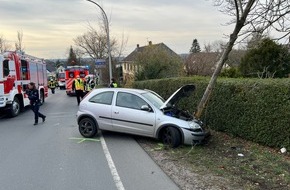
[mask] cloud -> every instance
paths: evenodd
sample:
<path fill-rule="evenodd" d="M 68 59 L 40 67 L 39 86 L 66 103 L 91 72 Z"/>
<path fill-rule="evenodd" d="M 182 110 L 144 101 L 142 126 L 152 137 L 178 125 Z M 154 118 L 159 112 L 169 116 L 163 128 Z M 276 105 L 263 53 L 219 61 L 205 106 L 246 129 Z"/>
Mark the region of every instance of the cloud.
<path fill-rule="evenodd" d="M 155 43 L 163 42 L 178 53 L 187 52 L 191 45 L 193 39 L 196 38 L 201 43 L 222 39 L 223 34 L 228 34 L 231 28 L 220 25 L 226 23 L 229 18 L 221 13 L 212 5 L 211 1 L 205 1 L 183 0 L 184 1 L 162 0 L 155 1 L 143 0 L 134 1 L 132 0 L 119 0 L 97 1 L 105 10 L 110 20 L 110 30 L 112 37 L 120 39 L 123 33 L 129 37 L 127 48 L 127 53 L 133 50 L 137 43 L 144 46 L 149 39 Z M 29 54 L 47 58 L 61 58 L 66 56 L 67 48 L 73 45 L 73 38 L 86 32 L 88 22 L 92 23 L 96 25 L 101 17 L 101 12 L 99 8 L 91 3 L 84 0 L 32 0 L 28 1 L 18 0 L 0 0 L 0 22 L 1 28 L 0 33 L 7 39 L 15 42 L 17 31 L 22 30 L 24 35 L 24 44 Z"/>

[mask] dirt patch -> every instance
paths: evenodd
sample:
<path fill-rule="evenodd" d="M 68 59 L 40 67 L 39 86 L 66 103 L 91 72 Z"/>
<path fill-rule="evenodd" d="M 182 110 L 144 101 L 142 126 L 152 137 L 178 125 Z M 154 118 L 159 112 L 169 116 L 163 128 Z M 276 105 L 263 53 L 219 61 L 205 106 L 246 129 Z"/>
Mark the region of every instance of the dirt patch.
<path fill-rule="evenodd" d="M 282 190 L 290 189 L 290 158 L 288 153 L 282 155 L 278 150 L 264 147 L 254 143 L 248 142 L 238 138 L 234 138 L 221 133 L 212 131 L 213 136 L 207 145 L 190 147 L 185 145 L 175 149 L 168 148 L 158 141 L 147 138 L 138 137 L 137 141 L 152 158 L 175 182 L 183 190 L 193 190 L 213 189 L 217 190 L 240 189 L 258 190 L 277 189 Z"/>

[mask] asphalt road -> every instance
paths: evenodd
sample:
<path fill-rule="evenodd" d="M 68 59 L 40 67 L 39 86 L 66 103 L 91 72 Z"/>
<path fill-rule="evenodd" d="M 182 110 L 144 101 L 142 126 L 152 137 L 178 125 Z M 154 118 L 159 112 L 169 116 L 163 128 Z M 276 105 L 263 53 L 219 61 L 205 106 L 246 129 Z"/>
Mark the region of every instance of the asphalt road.
<path fill-rule="evenodd" d="M 75 116 L 78 108 L 76 98 L 67 96 L 64 91 L 57 90 L 55 95 L 50 94 L 45 103 L 39 110 L 47 116 L 46 122 L 38 125 L 33 127 L 33 112 L 28 109 L 15 118 L 10 118 L 2 117 L 0 120 L 0 190 L 32 190 L 36 189 L 47 190 L 122 190 L 172 190 L 179 189 L 175 184 L 154 162 L 130 135 L 121 134 L 108 132 L 104 132 L 93 139 L 85 139 L 79 134 Z"/>

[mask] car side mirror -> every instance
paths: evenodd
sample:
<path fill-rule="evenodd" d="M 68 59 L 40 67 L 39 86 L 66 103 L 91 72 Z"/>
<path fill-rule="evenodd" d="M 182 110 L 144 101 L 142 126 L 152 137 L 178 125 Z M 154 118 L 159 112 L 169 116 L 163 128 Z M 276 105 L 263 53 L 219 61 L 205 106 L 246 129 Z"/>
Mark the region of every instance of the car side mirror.
<path fill-rule="evenodd" d="M 151 108 L 147 105 L 142 105 L 141 108 L 141 110 L 150 112 L 151 110 Z"/>

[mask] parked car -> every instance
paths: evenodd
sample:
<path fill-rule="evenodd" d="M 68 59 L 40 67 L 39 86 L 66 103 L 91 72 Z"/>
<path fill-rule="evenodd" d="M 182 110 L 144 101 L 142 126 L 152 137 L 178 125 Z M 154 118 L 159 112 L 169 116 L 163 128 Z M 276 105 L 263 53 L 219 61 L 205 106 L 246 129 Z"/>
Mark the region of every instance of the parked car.
<path fill-rule="evenodd" d="M 166 144 L 172 147 L 176 147 L 183 143 L 189 145 L 197 143 L 201 143 L 209 136 L 209 132 L 204 129 L 201 122 L 197 120 L 190 114 L 186 111 L 181 110 L 177 108 L 176 103 L 182 98 L 189 95 L 194 91 L 195 87 L 194 85 L 185 85 L 180 88 L 165 101 L 162 97 L 155 92 L 150 90 L 146 90 L 122 88 L 105 88 L 95 89 L 90 93 L 81 101 L 77 115 L 77 122 L 79 127 L 79 131 L 81 135 L 87 138 L 95 137 L 99 130 L 105 130 L 132 134 L 156 138 L 161 140 Z"/>

